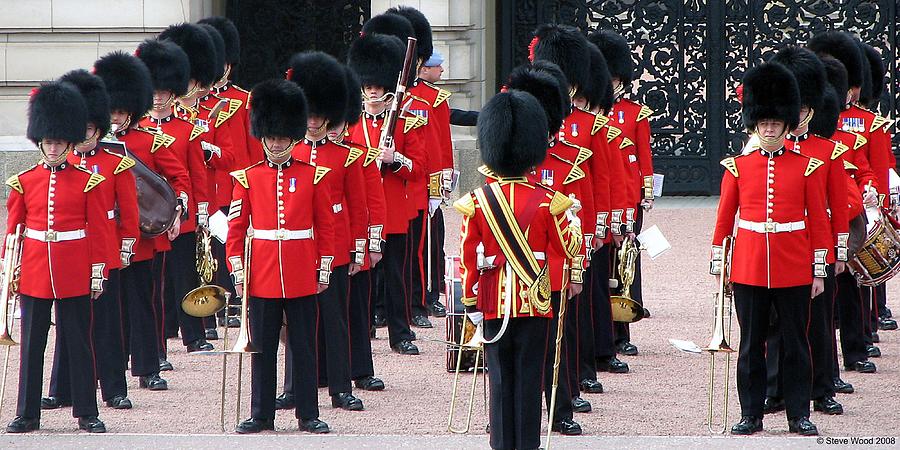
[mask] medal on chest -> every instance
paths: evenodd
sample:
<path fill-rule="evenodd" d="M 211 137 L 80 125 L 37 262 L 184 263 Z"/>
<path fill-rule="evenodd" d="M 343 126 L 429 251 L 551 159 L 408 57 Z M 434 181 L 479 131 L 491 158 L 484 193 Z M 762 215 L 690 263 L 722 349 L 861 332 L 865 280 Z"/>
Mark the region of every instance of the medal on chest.
<path fill-rule="evenodd" d="M 554 183 L 554 175 L 553 170 L 549 169 L 541 169 L 541 183 L 547 186 L 552 186 Z"/>
<path fill-rule="evenodd" d="M 293 193 L 296 192 L 296 178 L 292 177 L 289 180 L 289 192 Z"/>
<path fill-rule="evenodd" d="M 99 174 L 100 172 L 99 166 L 95 164 L 93 164 L 91 169 L 93 174 Z"/>
<path fill-rule="evenodd" d="M 624 111 L 618 111 L 618 123 L 620 124 L 624 124 Z"/>
<path fill-rule="evenodd" d="M 572 125 L 571 123 L 571 134 L 573 137 L 577 137 L 578 135 L 578 125 L 577 123 L 573 123 Z"/>

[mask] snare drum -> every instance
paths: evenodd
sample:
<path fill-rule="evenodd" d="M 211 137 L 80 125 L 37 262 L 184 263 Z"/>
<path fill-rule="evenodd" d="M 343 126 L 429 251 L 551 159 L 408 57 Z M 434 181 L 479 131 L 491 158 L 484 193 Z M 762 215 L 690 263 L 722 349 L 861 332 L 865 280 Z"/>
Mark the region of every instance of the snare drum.
<path fill-rule="evenodd" d="M 900 272 L 900 234 L 880 209 L 867 209 L 866 212 L 868 221 L 866 239 L 862 246 L 855 254 L 848 264 L 860 285 L 873 286 L 882 284 Z"/>

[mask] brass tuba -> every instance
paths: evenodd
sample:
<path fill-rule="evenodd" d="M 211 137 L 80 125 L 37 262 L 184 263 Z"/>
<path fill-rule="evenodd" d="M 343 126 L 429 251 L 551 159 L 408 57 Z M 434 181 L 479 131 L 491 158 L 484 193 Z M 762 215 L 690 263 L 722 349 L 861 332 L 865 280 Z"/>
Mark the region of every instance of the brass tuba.
<path fill-rule="evenodd" d="M 211 283 L 218 268 L 218 263 L 212 252 L 212 236 L 207 227 L 198 226 L 196 254 L 196 268 L 201 282 L 200 286 L 187 293 L 182 300 L 181 306 L 186 313 L 195 317 L 207 317 L 215 314 L 226 306 L 226 290 L 222 287 Z"/>
<path fill-rule="evenodd" d="M 641 320 L 644 316 L 644 307 L 632 298 L 630 289 L 633 282 L 636 268 L 637 257 L 640 251 L 633 238 L 627 237 L 622 242 L 621 246 L 613 255 L 612 271 L 614 278 L 610 279 L 611 294 L 610 299 L 613 320 L 617 322 L 630 323 Z"/>

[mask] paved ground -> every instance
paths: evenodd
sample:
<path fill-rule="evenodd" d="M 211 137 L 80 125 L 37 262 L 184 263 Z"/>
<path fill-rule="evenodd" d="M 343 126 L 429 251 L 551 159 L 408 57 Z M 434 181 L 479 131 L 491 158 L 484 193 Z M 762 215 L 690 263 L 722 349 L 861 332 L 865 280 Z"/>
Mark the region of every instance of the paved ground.
<path fill-rule="evenodd" d="M 421 356 L 398 356 L 389 350 L 385 331 L 380 329 L 374 346 L 376 371 L 389 387 L 381 393 L 358 393 L 367 408 L 362 413 L 332 410 L 325 390 L 320 391 L 321 418 L 330 424 L 334 434 L 324 437 L 298 435 L 292 412 L 280 412 L 276 422 L 278 430 L 292 435 L 273 434 L 247 439 L 233 435 L 219 436 L 219 389 L 221 358 L 186 355 L 179 341 L 170 340 L 170 358 L 177 370 L 165 374 L 171 390 L 155 393 L 137 388 L 137 379 L 129 379 L 130 397 L 136 405 L 132 411 L 116 411 L 103 407 L 100 414 L 110 430 L 110 436 L 69 436 L 77 429 L 68 409 L 44 412 L 41 434 L 24 437 L 0 435 L 0 447 L 137 447 L 220 448 L 224 446 L 269 447 L 289 442 L 291 446 L 382 448 L 388 447 L 485 448 L 485 416 L 479 390 L 472 427 L 474 436 L 454 437 L 445 431 L 451 378 L 445 371 L 445 346 L 431 340 L 444 339 L 444 322 L 436 320 L 434 330 L 418 330 Z M 645 299 L 654 316 L 633 326 L 633 340 L 640 349 L 640 356 L 622 358 L 630 364 L 632 373 L 621 375 L 600 374 L 606 393 L 586 396 L 594 405 L 594 412 L 575 416 L 585 429 L 584 438 L 554 437 L 554 448 L 594 448 L 610 446 L 673 447 L 816 446 L 815 439 L 790 439 L 784 414 L 766 417 L 766 431 L 750 439 L 710 438 L 705 426 L 708 357 L 681 353 L 668 343 L 669 338 L 692 340 L 702 346 L 708 342 L 712 321 L 714 285 L 707 274 L 709 242 L 715 210 L 715 199 L 680 198 L 662 200 L 646 218 L 647 226 L 658 224 L 674 248 L 654 261 L 644 259 Z M 883 358 L 876 359 L 878 374 L 845 373 L 844 378 L 856 386 L 856 394 L 838 396 L 847 411 L 843 416 L 825 416 L 814 412 L 813 417 L 824 437 L 870 437 L 898 435 L 900 387 L 900 332 L 881 332 Z M 5 424 L 14 414 L 18 356 L 15 350 L 10 361 L 9 381 L 0 418 Z M 459 218 L 448 210 L 448 254 L 454 254 L 457 246 Z M 244 391 L 241 418 L 249 413 L 249 363 L 244 365 Z M 900 313 L 900 283 L 889 282 L 889 304 Z M 731 422 L 740 414 L 732 381 Z M 228 430 L 234 426 L 234 403 L 228 402 Z"/>

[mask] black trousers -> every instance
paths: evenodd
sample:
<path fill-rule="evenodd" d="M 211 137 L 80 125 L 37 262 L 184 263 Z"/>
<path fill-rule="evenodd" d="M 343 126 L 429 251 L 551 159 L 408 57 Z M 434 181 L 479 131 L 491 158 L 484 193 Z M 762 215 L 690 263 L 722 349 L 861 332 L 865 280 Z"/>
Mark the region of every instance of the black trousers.
<path fill-rule="evenodd" d="M 350 341 L 348 323 L 349 294 L 348 290 L 349 280 L 348 272 L 349 264 L 333 268 L 330 278 L 329 287 L 317 296 L 319 325 L 318 330 L 318 376 L 320 381 L 326 373 L 330 395 L 351 392 L 350 361 Z"/>
<path fill-rule="evenodd" d="M 740 343 L 737 367 L 737 388 L 743 416 L 762 417 L 766 390 L 766 343 L 772 308 L 776 310 L 779 317 L 779 329 L 782 336 L 784 355 L 782 369 L 789 377 L 784 379 L 784 397 L 788 419 L 794 419 L 808 416 L 811 391 L 812 369 L 807 331 L 810 313 L 810 285 L 782 288 L 770 288 L 734 283 L 735 309 L 740 327 Z"/>
<path fill-rule="evenodd" d="M 564 356 L 566 360 L 566 376 L 565 381 L 568 388 L 570 397 L 574 398 L 580 396 L 579 373 L 579 351 L 580 345 L 579 332 L 579 328 L 581 320 L 580 314 L 587 311 L 580 306 L 581 295 L 568 300 L 566 317 L 564 319 Z M 561 296 L 566 297 L 567 293 L 562 291 Z"/>
<path fill-rule="evenodd" d="M 870 315 L 871 325 L 870 325 L 873 331 L 877 331 L 879 318 L 885 314 L 886 304 L 886 286 L 884 283 L 875 287 L 874 292 L 874 299 L 872 311 Z"/>
<path fill-rule="evenodd" d="M 428 315 L 425 303 L 425 276 L 423 262 L 424 249 L 426 245 L 425 240 L 425 218 L 428 210 L 419 210 L 417 216 L 410 221 L 407 235 L 407 247 L 404 277 L 404 282 L 407 287 L 408 306 L 411 317 Z"/>
<path fill-rule="evenodd" d="M 251 354 L 251 417 L 259 419 L 275 419 L 276 366 L 279 337 L 283 321 L 287 322 L 288 341 L 294 354 L 292 370 L 293 383 L 296 388 L 294 392 L 296 403 L 296 418 L 306 420 L 317 418 L 319 414 L 316 381 L 317 364 L 316 359 L 316 336 L 318 309 L 314 296 L 286 299 L 266 299 L 255 297 L 249 297 L 248 311 L 251 340 L 259 346 L 260 353 Z"/>
<path fill-rule="evenodd" d="M 426 257 L 425 261 L 426 275 L 430 272 L 431 289 L 426 292 L 426 303 L 431 306 L 439 301 L 440 293 L 445 292 L 444 271 L 444 263 L 446 256 L 444 248 L 445 230 L 445 224 L 442 210 L 439 207 L 430 218 L 431 224 L 431 239 L 426 248 Z M 430 269 L 427 268 L 430 263 Z"/>
<path fill-rule="evenodd" d="M 96 393 L 96 375 L 91 336 L 92 306 L 90 296 L 84 296 L 59 299 L 43 299 L 21 295 L 21 337 L 17 416 L 28 418 L 40 418 L 41 414 L 40 404 L 43 378 L 44 354 L 47 344 L 50 324 L 51 306 L 56 303 L 56 339 L 66 346 L 69 368 L 69 382 L 72 389 L 73 417 L 98 416 Z"/>
<path fill-rule="evenodd" d="M 843 365 L 848 366 L 868 359 L 866 351 L 865 332 L 863 313 L 863 300 L 860 294 L 860 289 L 854 276 L 848 270 L 836 277 L 837 288 L 836 312 L 839 319 L 841 352 L 843 356 Z M 833 359 L 834 364 L 832 376 L 839 377 L 839 367 L 836 349 L 837 344 L 835 340 L 834 344 Z"/>
<path fill-rule="evenodd" d="M 569 419 L 573 417 L 572 393 L 569 378 L 570 365 L 566 354 L 568 337 L 564 328 L 562 341 L 560 345 L 561 352 L 560 363 L 558 373 L 558 384 L 556 393 L 554 421 L 559 421 L 563 419 Z M 561 296 L 560 292 L 552 292 L 552 306 L 556 316 L 548 321 L 544 344 L 545 352 L 543 382 L 547 410 L 550 410 L 553 376 L 553 368 L 555 361 L 558 318 Z M 571 306 L 574 302 L 568 300 L 566 316 L 571 315 Z M 563 320 L 568 323 L 567 317 Z M 512 322 L 519 319 L 511 319 Z"/>
<path fill-rule="evenodd" d="M 413 340 L 413 335 L 409 325 L 410 319 L 406 301 L 406 288 L 403 277 L 406 252 L 407 235 L 389 234 L 386 240 L 382 261 L 379 265 L 383 266 L 384 312 L 388 327 L 389 341 L 391 346 L 396 346 L 401 340 Z"/>
<path fill-rule="evenodd" d="M 576 357 L 571 370 L 575 386 L 579 387 L 580 380 L 587 379 L 596 380 L 596 369 L 594 325 L 594 312 L 595 306 L 593 296 L 594 287 L 591 279 L 594 268 L 592 259 L 591 265 L 583 275 L 584 282 L 582 291 L 575 303 L 577 319 L 577 342 Z"/>
<path fill-rule="evenodd" d="M 181 331 L 182 343 L 186 345 L 205 338 L 205 329 L 202 318 L 194 317 L 186 314 L 181 306 L 182 298 L 189 292 L 200 285 L 199 277 L 196 267 L 196 250 L 197 236 L 195 232 L 190 232 L 179 235 L 172 243 L 172 248 L 165 257 L 165 286 L 163 298 L 165 303 L 166 317 L 174 316 Z"/>
<path fill-rule="evenodd" d="M 833 266 L 829 266 L 824 292 L 811 301 L 808 335 L 812 367 L 812 379 L 811 398 L 816 399 L 834 396 L 833 375 L 834 356 L 832 352 L 835 340 L 834 327 L 834 299 L 836 291 L 836 283 L 833 271 Z M 774 311 L 766 347 L 767 380 L 767 397 L 783 398 L 783 382 L 785 374 L 783 373 L 784 355 L 782 338 L 780 330 L 780 319 Z"/>
<path fill-rule="evenodd" d="M 124 352 L 122 323 L 123 319 L 119 296 L 120 278 L 118 269 L 112 269 L 103 294 L 93 302 L 92 341 L 97 372 L 103 400 L 107 401 L 116 396 L 127 396 L 127 387 L 125 377 L 126 360 Z M 72 394 L 68 344 L 60 339 L 56 339 L 50 382 L 49 395 L 67 402 L 71 401 Z"/>
<path fill-rule="evenodd" d="M 485 360 L 488 372 L 490 390 L 489 405 L 489 418 L 491 426 L 490 443 L 492 449 L 534 449 L 540 447 L 541 413 L 541 390 L 538 381 L 541 377 L 541 359 L 545 355 L 539 350 L 546 339 L 550 322 L 554 319 L 526 317 L 528 318 L 511 318 L 504 335 L 498 342 L 485 345 Z M 484 321 L 485 337 L 489 339 L 497 335 L 502 325 L 502 319 Z"/>
<path fill-rule="evenodd" d="M 384 268 L 386 265 L 383 259 L 380 263 L 371 269 L 371 314 L 373 321 L 375 315 L 378 314 L 384 317 L 384 307 L 385 303 L 384 299 L 385 295 L 384 278 Z"/>
<path fill-rule="evenodd" d="M 350 278 L 349 328 L 350 336 L 350 368 L 351 378 L 355 380 L 374 375 L 374 370 L 370 337 L 370 302 L 372 270 L 367 270 L 358 273 Z"/>
<path fill-rule="evenodd" d="M 131 366 L 131 372 L 133 376 L 146 376 L 159 372 L 159 350 L 160 336 L 156 318 L 160 316 L 152 303 L 153 280 L 152 273 L 152 260 L 135 262 L 120 271 L 123 314 L 126 318 L 128 325 L 128 337 Z"/>
<path fill-rule="evenodd" d="M 611 310 L 609 281 L 610 277 L 610 253 L 612 249 L 612 244 L 608 244 L 595 252 L 592 258 L 591 283 L 591 295 L 593 310 L 594 353 L 597 358 L 609 358 L 615 356 L 614 327 Z"/>
<path fill-rule="evenodd" d="M 630 289 L 631 298 L 643 306 L 642 290 L 641 263 L 641 253 L 639 250 L 635 264 L 633 282 Z M 615 338 L 615 344 L 630 342 L 630 323 L 614 322 Z M 639 234 L 642 230 L 644 210 L 639 203 L 636 207 L 636 216 L 634 226 L 634 233 Z"/>
<path fill-rule="evenodd" d="M 862 318 L 864 334 L 864 341 L 867 346 L 874 345 L 873 337 L 873 333 L 877 331 L 877 327 L 873 327 L 872 319 L 871 318 L 873 314 L 873 305 L 876 301 L 875 288 L 867 286 L 860 286 L 860 293 L 862 300 Z"/>

